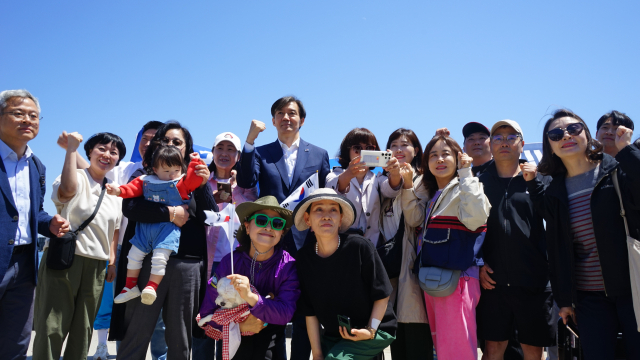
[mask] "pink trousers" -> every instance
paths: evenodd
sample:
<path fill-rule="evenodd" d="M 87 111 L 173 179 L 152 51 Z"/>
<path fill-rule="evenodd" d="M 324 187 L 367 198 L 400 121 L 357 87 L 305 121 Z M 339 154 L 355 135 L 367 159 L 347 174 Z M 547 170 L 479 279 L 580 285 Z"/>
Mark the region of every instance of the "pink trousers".
<path fill-rule="evenodd" d="M 446 297 L 433 297 L 425 293 L 426 308 L 435 350 L 439 360 L 464 360 L 477 359 L 477 334 L 475 309 L 481 296 L 479 280 L 471 277 L 463 278 L 459 280 L 458 286 L 454 293 Z"/>

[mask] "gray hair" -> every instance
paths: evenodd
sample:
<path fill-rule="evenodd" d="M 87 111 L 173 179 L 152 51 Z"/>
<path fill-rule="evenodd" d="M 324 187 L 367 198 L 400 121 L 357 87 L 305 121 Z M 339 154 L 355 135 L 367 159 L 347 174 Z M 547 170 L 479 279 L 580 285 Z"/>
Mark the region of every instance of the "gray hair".
<path fill-rule="evenodd" d="M 27 98 L 31 99 L 35 104 L 40 114 L 41 110 L 38 99 L 34 96 L 28 91 L 24 89 L 19 90 L 7 90 L 0 92 L 0 111 L 3 111 L 7 106 L 7 101 L 11 98 L 16 97 L 24 99 Z"/>

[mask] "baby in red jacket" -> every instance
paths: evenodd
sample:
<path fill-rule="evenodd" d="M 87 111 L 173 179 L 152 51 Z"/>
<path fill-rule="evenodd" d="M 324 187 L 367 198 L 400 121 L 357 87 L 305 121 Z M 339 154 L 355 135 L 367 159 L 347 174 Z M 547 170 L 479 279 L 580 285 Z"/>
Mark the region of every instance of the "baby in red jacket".
<path fill-rule="evenodd" d="M 151 305 L 157 297 L 156 292 L 158 286 L 165 274 L 166 266 L 169 256 L 176 253 L 179 247 L 180 228 L 172 222 L 150 223 L 138 223 L 136 227 L 134 236 L 130 241 L 132 245 L 128 255 L 127 277 L 125 286 L 120 294 L 114 299 L 114 303 L 122 303 L 142 295 L 141 303 Z M 179 206 L 190 202 L 189 194 L 202 184 L 203 179 L 195 174 L 195 167 L 204 163 L 197 153 L 190 154 L 191 161 L 187 169 L 184 164 L 183 157 L 179 149 L 173 146 L 163 146 L 156 149 L 152 158 L 152 164 L 154 175 L 143 175 L 133 180 L 128 184 L 117 187 L 107 184 L 107 194 L 126 198 L 130 198 L 143 196 L 148 201 L 158 202 L 168 206 Z M 153 251 L 151 262 L 152 266 L 149 281 L 141 293 L 138 287 L 137 282 L 144 257 Z"/>

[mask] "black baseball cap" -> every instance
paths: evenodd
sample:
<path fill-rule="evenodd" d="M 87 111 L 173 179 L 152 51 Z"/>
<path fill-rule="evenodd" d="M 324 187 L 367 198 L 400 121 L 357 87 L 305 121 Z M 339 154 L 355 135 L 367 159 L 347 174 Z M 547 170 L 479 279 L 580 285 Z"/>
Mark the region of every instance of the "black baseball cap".
<path fill-rule="evenodd" d="M 469 136 L 474 133 L 481 132 L 486 134 L 490 137 L 490 132 L 488 128 L 482 124 L 477 122 L 469 122 L 464 126 L 462 130 L 463 136 L 465 139 Z"/>

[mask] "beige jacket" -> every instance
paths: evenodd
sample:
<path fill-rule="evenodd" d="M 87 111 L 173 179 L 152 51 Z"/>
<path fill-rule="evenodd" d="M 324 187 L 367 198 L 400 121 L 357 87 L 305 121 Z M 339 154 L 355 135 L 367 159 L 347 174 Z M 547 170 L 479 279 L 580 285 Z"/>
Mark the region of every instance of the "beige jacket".
<path fill-rule="evenodd" d="M 424 295 L 419 285 L 417 277 L 412 271 L 413 265 L 416 258 L 416 238 L 415 234 L 417 226 L 421 226 L 424 220 L 424 211 L 426 204 L 430 198 L 427 191 L 421 184 L 421 176 L 414 181 L 414 187 L 411 189 L 403 189 L 394 202 L 394 209 L 402 209 L 405 217 L 405 231 L 403 241 L 402 267 L 399 277 L 391 280 L 393 287 L 393 293 L 391 294 L 389 306 L 393 306 L 397 301 L 397 321 L 403 323 L 428 323 L 425 305 L 423 299 Z"/>

